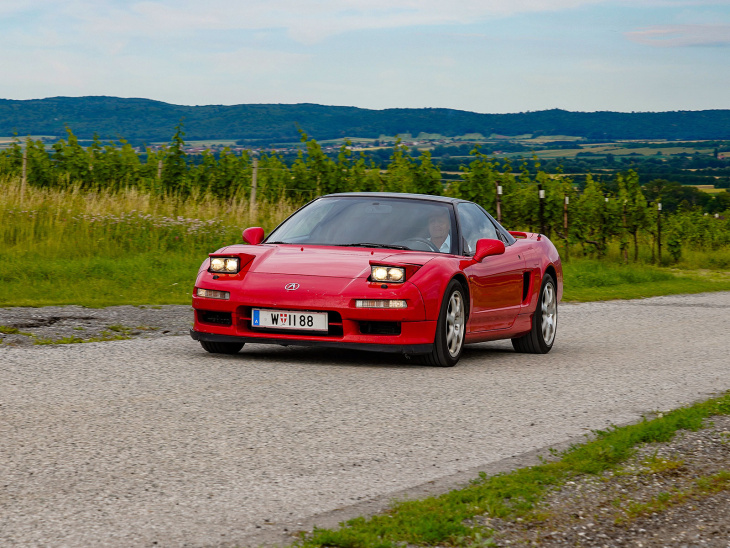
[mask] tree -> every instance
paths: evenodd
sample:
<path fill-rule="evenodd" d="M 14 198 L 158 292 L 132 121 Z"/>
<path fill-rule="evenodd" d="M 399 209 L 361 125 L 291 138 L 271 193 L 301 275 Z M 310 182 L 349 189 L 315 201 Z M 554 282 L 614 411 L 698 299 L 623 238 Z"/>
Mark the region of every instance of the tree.
<path fill-rule="evenodd" d="M 619 201 L 623 207 L 623 216 L 625 220 L 625 229 L 633 237 L 634 251 L 634 262 L 638 262 L 639 252 L 638 238 L 639 232 L 647 228 L 649 221 L 649 210 L 647 205 L 647 201 L 643 193 L 639 180 L 638 174 L 634 170 L 630 170 L 622 174 L 617 174 L 616 179 L 618 184 L 619 194 Z"/>
<path fill-rule="evenodd" d="M 413 183 L 415 192 L 423 194 L 438 195 L 443 195 L 443 186 L 441 182 L 441 173 L 438 167 L 434 166 L 431 159 L 431 155 L 429 151 L 423 151 L 420 156 L 418 164 L 412 164 L 413 174 Z"/>
<path fill-rule="evenodd" d="M 190 190 L 187 175 L 187 171 L 186 154 L 184 150 L 185 143 L 183 138 L 185 134 L 183 128 L 182 119 L 175 128 L 175 132 L 168 147 L 164 149 L 162 176 L 161 181 L 163 189 L 167 190 L 171 190 L 184 196 L 188 195 Z"/>
<path fill-rule="evenodd" d="M 68 141 L 61 139 L 52 146 L 54 151 L 53 158 L 55 171 L 60 175 L 62 174 L 66 177 L 59 177 L 58 182 L 65 180 L 67 185 L 69 182 L 80 183 L 83 187 L 88 187 L 92 181 L 90 166 L 90 159 L 87 152 L 78 142 L 77 138 L 67 125 L 66 129 Z"/>
<path fill-rule="evenodd" d="M 408 153 L 408 148 L 400 144 L 400 139 L 397 139 L 386 173 L 385 186 L 385 191 L 411 193 L 416 191 L 413 179 L 412 165 L 412 161 Z"/>

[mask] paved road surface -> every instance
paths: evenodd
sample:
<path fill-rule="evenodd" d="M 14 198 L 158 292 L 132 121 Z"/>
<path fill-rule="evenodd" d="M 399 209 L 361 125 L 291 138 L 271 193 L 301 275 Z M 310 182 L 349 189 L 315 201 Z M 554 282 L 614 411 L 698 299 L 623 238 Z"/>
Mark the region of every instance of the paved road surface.
<path fill-rule="evenodd" d="M 188 337 L 29 348 L 0 348 L 0 546 L 180 546 L 253 545 L 280 540 L 283 532 L 377 507 L 365 501 L 382 501 L 422 485 L 446 486 L 513 456 L 581 437 L 592 429 L 634 421 L 649 411 L 665 410 L 730 389 L 728 328 L 730 292 L 633 301 L 561 306 L 557 345 L 548 356 L 518 355 L 504 342 L 470 346 L 457 368 L 445 369 L 410 366 L 383 355 L 250 345 L 235 357 L 208 355 Z"/>

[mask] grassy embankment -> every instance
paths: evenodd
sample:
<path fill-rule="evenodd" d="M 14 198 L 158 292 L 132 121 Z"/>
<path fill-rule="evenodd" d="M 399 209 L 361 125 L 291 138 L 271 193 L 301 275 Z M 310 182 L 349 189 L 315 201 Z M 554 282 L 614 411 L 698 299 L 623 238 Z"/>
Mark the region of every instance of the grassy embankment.
<path fill-rule="evenodd" d="M 44 190 L 32 188 L 21 189 L 18 181 L 0 181 L 0 306 L 36 306 L 74 304 L 96 307 L 124 304 L 188 304 L 197 268 L 209 252 L 228 244 L 240 242 L 242 227 L 258 225 L 270 230 L 294 209 L 290 204 L 260 204 L 253 216 L 246 201 L 221 202 L 205 196 L 183 201 L 173 196 L 153 196 L 131 191 L 121 193 Z M 730 249 L 719 250 L 710 261 L 710 253 L 688 251 L 675 269 L 658 268 L 644 264 L 622 265 L 614 249 L 604 261 L 577 259 L 578 247 L 571 251 L 571 261 L 565 265 L 565 299 L 577 301 L 643 297 L 730 289 L 730 278 L 721 271 L 730 269 Z M 705 270 L 709 265 L 717 270 Z"/>
<path fill-rule="evenodd" d="M 225 245 L 241 241 L 241 227 L 258 224 L 251 213 L 247 202 L 232 201 L 224 204 L 207 196 L 183 201 L 173 196 L 151 196 L 131 190 L 123 193 L 43 190 L 26 187 L 21 199 L 20 185 L 15 182 L 0 181 L 0 306 L 35 306 L 70 304 L 98 307 L 122 304 L 189 304 L 196 271 L 207 254 Z M 271 228 L 291 211 L 286 205 L 261 203 L 257 209 L 258 218 L 264 227 Z"/>
<path fill-rule="evenodd" d="M 488 528 L 470 525 L 468 520 L 478 516 L 540 523 L 545 517 L 539 508 L 539 503 L 549 491 L 582 474 L 596 475 L 615 468 L 632 456 L 637 446 L 644 443 L 670 441 L 678 430 L 698 430 L 707 417 L 730 413 L 730 393 L 722 397 L 675 410 L 650 420 L 646 419 L 638 424 L 595 432 L 595 439 L 585 444 L 573 446 L 554 461 L 489 477 L 483 475 L 465 488 L 422 500 L 397 502 L 387 511 L 369 518 L 357 518 L 347 522 L 338 530 L 317 529 L 297 544 L 303 548 L 334 546 L 346 548 L 390 548 L 407 545 L 424 546 L 457 546 L 481 548 L 494 545 Z M 698 480 L 697 488 L 684 496 L 664 497 L 642 508 L 627 507 L 621 519 L 628 520 L 730 488 L 730 474 L 722 473 Z"/>

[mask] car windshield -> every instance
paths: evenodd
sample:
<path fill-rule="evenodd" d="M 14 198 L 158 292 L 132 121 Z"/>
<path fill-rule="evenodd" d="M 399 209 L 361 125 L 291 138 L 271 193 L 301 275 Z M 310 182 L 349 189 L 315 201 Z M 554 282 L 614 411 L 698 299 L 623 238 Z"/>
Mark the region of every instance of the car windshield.
<path fill-rule="evenodd" d="M 434 201 L 399 198 L 344 196 L 320 198 L 297 212 L 271 233 L 266 243 L 302 244 L 319 245 L 377 247 L 449 253 L 456 253 L 455 222 L 451 205 Z"/>

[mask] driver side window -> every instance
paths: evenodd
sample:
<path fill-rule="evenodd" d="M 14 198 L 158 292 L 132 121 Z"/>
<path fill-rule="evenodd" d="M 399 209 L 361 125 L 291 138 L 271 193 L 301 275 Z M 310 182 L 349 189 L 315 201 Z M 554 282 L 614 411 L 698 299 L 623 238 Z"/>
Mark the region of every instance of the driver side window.
<path fill-rule="evenodd" d="M 463 242 L 464 252 L 467 255 L 473 255 L 476 249 L 476 242 L 480 239 L 499 239 L 495 226 L 481 209 L 474 204 L 468 203 L 458 203 L 457 208 L 459 219 L 459 223 Z"/>

